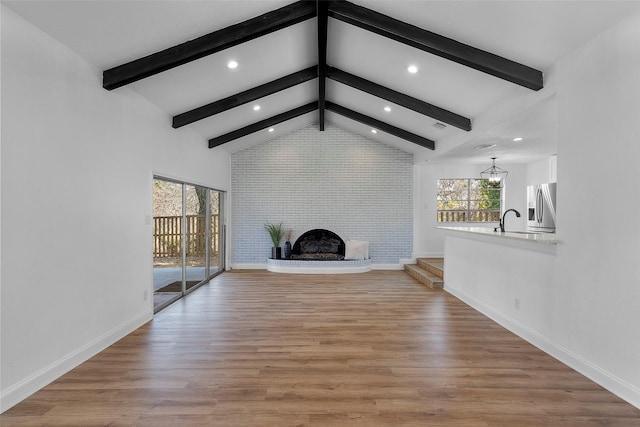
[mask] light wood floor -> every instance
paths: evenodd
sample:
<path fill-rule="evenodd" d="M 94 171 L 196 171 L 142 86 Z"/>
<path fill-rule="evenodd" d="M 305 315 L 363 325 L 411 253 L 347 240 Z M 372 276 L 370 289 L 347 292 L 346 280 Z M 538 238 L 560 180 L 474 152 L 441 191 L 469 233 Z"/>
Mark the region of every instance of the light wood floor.
<path fill-rule="evenodd" d="M 224 274 L 157 315 L 154 320 L 0 416 L 1 426 L 91 426 L 95 425 L 124 426 L 483 426 L 640 426 L 640 411 L 494 323 L 445 292 L 430 290 L 402 271 L 384 271 L 347 275 L 285 275 L 254 270 Z"/>

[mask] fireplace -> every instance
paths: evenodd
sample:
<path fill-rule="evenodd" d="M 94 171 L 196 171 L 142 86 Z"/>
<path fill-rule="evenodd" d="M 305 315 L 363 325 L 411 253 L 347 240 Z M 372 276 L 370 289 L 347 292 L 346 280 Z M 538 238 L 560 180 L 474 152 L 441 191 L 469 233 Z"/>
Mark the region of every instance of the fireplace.
<path fill-rule="evenodd" d="M 306 232 L 297 239 L 292 248 L 290 259 L 297 260 L 324 261 L 330 261 L 343 260 L 345 255 L 345 242 L 336 234 L 328 230 L 320 229 L 315 229 Z"/>
<path fill-rule="evenodd" d="M 345 259 L 346 249 L 346 244 L 338 235 L 328 230 L 320 229 L 314 229 L 303 234 L 295 241 L 289 259 L 267 259 L 267 270 L 272 272 L 281 273 L 308 274 L 334 274 L 363 273 L 372 270 L 372 261 L 366 254 L 366 258 Z M 350 257 L 353 251 L 350 248 Z"/>

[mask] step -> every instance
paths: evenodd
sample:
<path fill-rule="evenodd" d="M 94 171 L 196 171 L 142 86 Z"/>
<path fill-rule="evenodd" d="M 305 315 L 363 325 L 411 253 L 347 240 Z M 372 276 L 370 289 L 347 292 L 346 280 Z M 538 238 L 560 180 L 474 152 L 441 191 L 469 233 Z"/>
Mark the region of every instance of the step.
<path fill-rule="evenodd" d="M 430 288 L 435 290 L 439 290 L 443 289 L 444 281 L 442 278 L 432 273 L 427 270 L 416 264 L 405 264 L 404 268 L 407 273 L 422 283 L 426 285 Z"/>
<path fill-rule="evenodd" d="M 435 275 L 440 278 L 444 278 L 444 258 L 416 258 L 417 265 Z"/>

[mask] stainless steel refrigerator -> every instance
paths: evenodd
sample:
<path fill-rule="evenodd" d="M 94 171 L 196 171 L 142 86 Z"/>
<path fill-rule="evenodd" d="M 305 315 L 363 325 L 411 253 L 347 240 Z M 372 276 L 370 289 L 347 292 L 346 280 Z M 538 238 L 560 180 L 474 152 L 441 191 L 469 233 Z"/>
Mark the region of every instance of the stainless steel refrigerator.
<path fill-rule="evenodd" d="M 527 187 L 527 204 L 528 210 L 527 227 L 528 231 L 547 232 L 554 233 L 556 229 L 556 183 L 549 183 L 533 185 Z"/>

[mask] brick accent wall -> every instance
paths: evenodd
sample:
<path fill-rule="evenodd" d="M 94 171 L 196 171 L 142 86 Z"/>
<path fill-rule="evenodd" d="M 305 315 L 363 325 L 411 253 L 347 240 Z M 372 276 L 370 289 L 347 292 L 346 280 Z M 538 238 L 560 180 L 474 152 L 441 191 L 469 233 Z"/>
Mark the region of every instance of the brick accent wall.
<path fill-rule="evenodd" d="M 370 242 L 370 256 L 374 264 L 398 264 L 401 258 L 411 258 L 413 233 L 412 173 L 413 155 L 328 124 L 322 132 L 314 125 L 232 155 L 232 180 L 231 263 L 233 268 L 239 264 L 265 264 L 271 253 L 271 242 L 264 228 L 266 222 L 283 223 L 283 228 L 293 230 L 291 243 L 304 232 L 316 228 L 330 229 L 343 239 L 366 240 Z"/>

